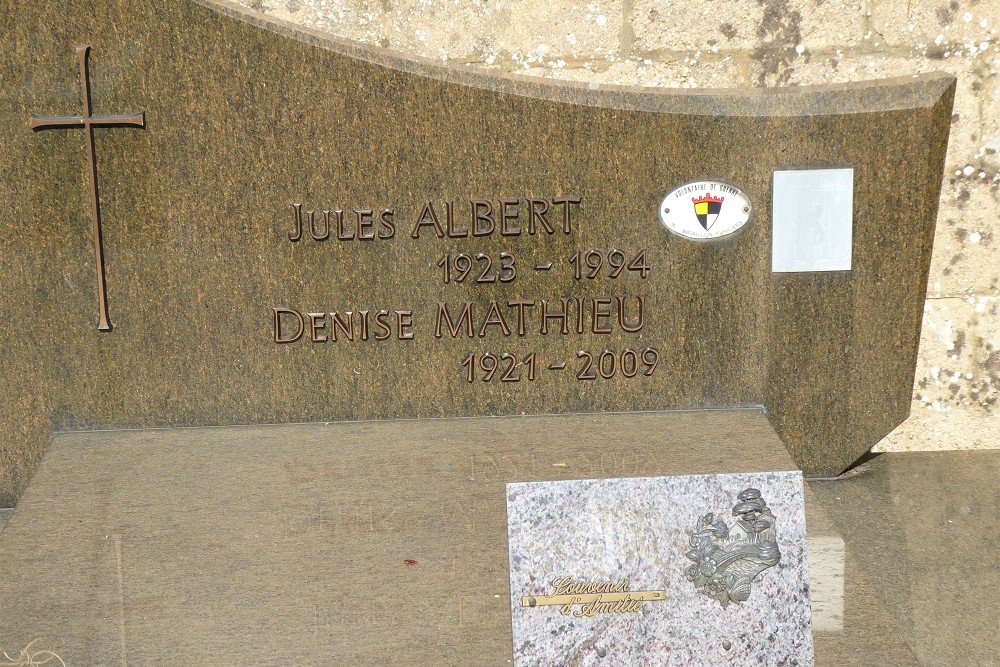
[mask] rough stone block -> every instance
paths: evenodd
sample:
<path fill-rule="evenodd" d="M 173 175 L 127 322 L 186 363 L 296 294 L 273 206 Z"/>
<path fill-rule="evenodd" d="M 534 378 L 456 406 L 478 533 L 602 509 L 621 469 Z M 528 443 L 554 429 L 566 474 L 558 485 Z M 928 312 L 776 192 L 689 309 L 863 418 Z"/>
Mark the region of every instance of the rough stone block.
<path fill-rule="evenodd" d="M 811 0 L 765 0 L 765 22 L 761 28 L 765 29 L 784 16 L 801 16 L 799 27 L 801 34 L 799 42 L 807 52 L 813 50 L 832 50 L 866 44 L 866 40 L 872 40 L 875 36 L 870 28 L 870 15 L 867 8 L 868 3 L 864 2 L 837 0 L 822 2 Z"/>
<path fill-rule="evenodd" d="M 996 78 L 994 73 L 984 77 L 977 64 L 954 60 L 948 61 L 931 61 L 931 69 L 952 72 L 958 80 L 952 119 L 952 127 L 946 163 L 950 171 L 975 169 L 975 174 L 964 173 L 965 178 L 973 174 L 978 179 L 979 167 L 992 160 L 996 164 L 999 135 L 991 144 L 986 138 L 984 130 L 989 120 L 1000 114 L 1000 105 L 996 99 L 990 99 L 990 81 Z M 995 165 L 990 177 L 996 174 Z M 991 147 L 993 152 L 987 155 Z"/>
<path fill-rule="evenodd" d="M 972 352 L 976 366 L 974 378 L 975 383 L 970 383 L 969 403 L 977 405 L 990 414 L 995 412 L 997 401 L 1000 396 L 1000 299 L 993 297 L 976 297 L 973 306 L 977 316 L 976 323 L 976 335 Z M 992 447 L 1000 447 L 1000 443 L 994 441 Z"/>
<path fill-rule="evenodd" d="M 966 299 L 956 298 L 929 299 L 925 307 L 922 336 L 915 374 L 913 400 L 910 417 L 876 446 L 875 451 L 905 451 L 972 448 L 988 445 L 982 438 L 981 430 L 992 416 L 991 406 L 996 399 L 996 388 L 1000 386 L 984 374 L 979 351 L 981 321 L 995 317 L 996 299 L 970 297 Z"/>
<path fill-rule="evenodd" d="M 978 403 L 977 394 L 985 389 L 979 383 L 976 352 L 978 331 L 981 319 L 990 316 L 989 311 L 995 309 L 995 299 L 969 297 L 968 299 L 953 298 L 929 299 L 925 306 L 922 337 L 915 374 L 914 391 L 915 407 L 944 411 L 960 405 L 974 405 Z"/>
<path fill-rule="evenodd" d="M 940 412 L 915 405 L 909 418 L 874 448 L 876 452 L 927 451 L 943 451 L 977 449 L 995 449 L 999 446 L 993 434 L 1000 432 L 1000 415 L 995 411 L 985 411 L 976 407 L 959 406 Z"/>
<path fill-rule="evenodd" d="M 970 296 L 965 298 L 928 299 L 924 315 L 924 326 L 914 384 L 914 398 L 910 417 L 879 444 L 875 451 L 946 450 L 996 448 L 1000 445 L 993 436 L 1000 425 L 1000 414 L 996 406 L 1000 391 L 1000 320 L 997 297 Z"/>
<path fill-rule="evenodd" d="M 755 3 L 738 0 L 711 0 L 679 9 L 656 0 L 639 0 L 626 18 L 635 35 L 634 49 L 640 56 L 656 58 L 662 53 L 689 52 L 696 53 L 745 51 L 752 52 L 755 58 L 769 63 L 775 69 L 802 52 L 860 43 L 865 35 L 865 15 L 857 4 L 839 1 L 818 4 L 810 0 L 763 0 Z"/>
<path fill-rule="evenodd" d="M 1000 286 L 1000 268 L 997 264 L 997 251 L 1000 246 L 1000 222 L 996 213 L 1000 208 L 1000 190 L 997 183 L 978 178 L 979 171 L 965 175 L 965 170 L 957 169 L 947 176 L 943 185 L 928 290 L 930 296 L 978 295 L 996 295 Z"/>
<path fill-rule="evenodd" d="M 889 45 L 902 48 L 909 47 L 919 51 L 942 52 L 970 42 L 977 46 L 982 42 L 997 39 L 997 29 L 1000 25 L 1000 2 L 993 0 L 976 3 L 958 2 L 954 0 L 935 0 L 923 1 L 903 0 L 879 0 L 871 4 L 873 30 Z"/>
<path fill-rule="evenodd" d="M 456 2 L 429 0 L 392 3 L 363 0 L 294 0 L 262 2 L 258 0 L 238 0 L 239 4 L 264 11 L 270 15 L 320 31 L 422 57 L 471 62 L 513 70 L 540 64 L 613 57 L 619 52 L 622 17 L 620 6 L 607 0 L 592 0 L 585 4 L 534 3 L 529 0 Z"/>
<path fill-rule="evenodd" d="M 637 0 L 627 18 L 635 37 L 633 52 L 643 57 L 657 57 L 659 52 L 711 52 L 713 48 L 720 50 L 752 50 L 760 39 L 758 33 L 764 21 L 765 8 L 761 3 L 738 0 L 711 0 L 693 5 L 674 3 L 666 3 L 661 0 Z"/>
<path fill-rule="evenodd" d="M 998 56 L 990 61 L 990 66 L 982 83 L 984 89 L 981 97 L 982 103 L 982 115 L 983 125 L 981 146 L 975 157 L 981 160 L 987 168 L 990 181 L 994 183 L 1000 182 L 1000 50 L 998 50 Z"/>

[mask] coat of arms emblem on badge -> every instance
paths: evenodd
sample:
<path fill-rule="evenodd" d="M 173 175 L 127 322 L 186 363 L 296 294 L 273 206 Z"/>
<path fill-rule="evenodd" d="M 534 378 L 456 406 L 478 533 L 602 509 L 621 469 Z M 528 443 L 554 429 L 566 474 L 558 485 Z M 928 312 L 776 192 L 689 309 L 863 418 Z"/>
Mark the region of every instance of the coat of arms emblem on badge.
<path fill-rule="evenodd" d="M 697 219 L 703 228 L 707 231 L 709 231 L 718 218 L 725 197 L 717 197 L 706 193 L 702 196 L 692 198 Z"/>
<path fill-rule="evenodd" d="M 670 231 L 682 237 L 693 240 L 715 240 L 732 235 L 744 227 L 751 220 L 752 206 L 747 195 L 734 185 L 720 181 L 696 181 L 681 186 L 670 192 L 661 202 L 659 213 L 662 224 Z"/>
<path fill-rule="evenodd" d="M 778 564 L 781 557 L 776 535 L 776 519 L 757 488 L 746 488 L 738 494 L 732 513 L 739 517 L 732 526 L 720 519 L 716 521 L 712 513 L 700 517 L 694 529 L 688 531 L 690 547 L 685 556 L 695 563 L 686 569 L 685 576 L 701 592 L 726 607 L 731 602 L 742 603 L 750 597 L 752 581 L 763 571 Z"/>

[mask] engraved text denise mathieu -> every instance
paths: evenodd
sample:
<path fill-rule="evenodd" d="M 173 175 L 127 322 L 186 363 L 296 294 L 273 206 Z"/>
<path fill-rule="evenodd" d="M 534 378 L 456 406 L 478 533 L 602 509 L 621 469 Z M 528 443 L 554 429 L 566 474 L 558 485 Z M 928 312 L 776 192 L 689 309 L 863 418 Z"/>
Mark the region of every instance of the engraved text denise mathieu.
<path fill-rule="evenodd" d="M 287 303 L 270 307 L 270 326 L 274 345 L 356 345 L 415 340 L 496 342 L 496 350 L 460 350 L 454 370 L 468 382 L 533 382 L 548 374 L 565 374 L 582 381 L 652 377 L 661 361 L 658 348 L 637 342 L 618 346 L 586 345 L 567 356 L 504 348 L 504 341 L 550 336 L 636 336 L 644 330 L 649 312 L 647 297 L 633 292 L 653 270 L 649 249 L 642 247 L 578 247 L 549 257 L 528 259 L 513 245 L 501 251 L 476 246 L 482 239 L 569 237 L 578 229 L 583 201 L 581 196 L 526 197 L 514 198 L 486 198 L 419 202 L 407 218 L 395 205 L 316 208 L 293 201 L 284 217 L 289 226 L 281 235 L 290 244 L 334 244 L 364 242 L 420 243 L 449 242 L 421 279 L 453 289 L 465 290 L 468 298 L 440 299 L 423 313 L 406 304 L 338 303 L 322 305 Z M 472 299 L 475 290 L 492 286 L 516 289 L 526 276 L 572 284 L 597 283 L 604 288 L 596 297 L 562 293 L 524 294 L 514 298 Z M 653 235 L 659 226 L 650 224 Z"/>

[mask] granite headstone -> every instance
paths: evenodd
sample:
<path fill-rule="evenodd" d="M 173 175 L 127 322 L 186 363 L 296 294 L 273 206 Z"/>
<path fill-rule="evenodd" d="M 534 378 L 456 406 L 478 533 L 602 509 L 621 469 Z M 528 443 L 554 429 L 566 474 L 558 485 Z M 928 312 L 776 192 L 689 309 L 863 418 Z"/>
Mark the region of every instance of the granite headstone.
<path fill-rule="evenodd" d="M 53 431 L 419 417 L 656 410 L 761 405 L 797 464 L 809 475 L 836 475 L 904 419 L 908 410 L 954 86 L 952 76 L 933 75 L 824 88 L 699 91 L 626 89 L 507 77 L 410 59 L 292 27 L 221 1 L 59 0 L 0 6 L 0 37 L 8 48 L 0 74 L 1 293 L 0 504 L 11 505 L 24 490 Z M 831 172 L 795 179 L 795 171 Z M 829 203 L 800 207 L 803 198 Z"/>

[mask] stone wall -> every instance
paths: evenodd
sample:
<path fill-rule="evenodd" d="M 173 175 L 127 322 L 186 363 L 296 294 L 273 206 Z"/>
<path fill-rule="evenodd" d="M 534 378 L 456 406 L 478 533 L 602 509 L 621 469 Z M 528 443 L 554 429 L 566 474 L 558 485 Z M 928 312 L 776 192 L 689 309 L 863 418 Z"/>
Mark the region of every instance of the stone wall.
<path fill-rule="evenodd" d="M 694 88 L 801 85 L 865 80 L 944 70 L 959 79 L 910 419 L 879 445 L 883 450 L 991 448 L 1000 446 L 990 432 L 1000 432 L 1000 311 L 1000 236 L 1000 154 L 1000 0 L 703 0 L 697 3 L 660 0 L 576 0 L 236 0 L 247 7 L 287 21 L 408 54 L 501 71 L 606 84 Z"/>

